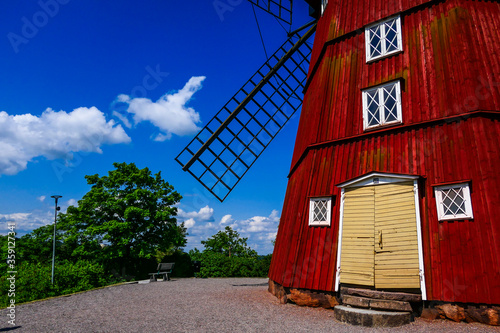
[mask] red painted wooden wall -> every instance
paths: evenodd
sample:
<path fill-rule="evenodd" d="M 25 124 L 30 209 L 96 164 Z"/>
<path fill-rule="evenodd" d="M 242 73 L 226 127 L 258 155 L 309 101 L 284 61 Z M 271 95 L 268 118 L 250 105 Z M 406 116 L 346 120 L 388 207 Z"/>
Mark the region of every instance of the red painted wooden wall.
<path fill-rule="evenodd" d="M 457 302 L 500 304 L 500 18 L 500 5 L 498 1 L 471 1 L 459 0 L 437 1 L 382 0 L 372 1 L 330 1 L 318 24 L 309 76 L 294 153 L 287 191 L 269 277 L 284 286 L 329 291 L 334 291 L 340 200 L 340 190 L 334 185 L 373 171 L 422 175 L 420 206 L 427 294 L 427 299 Z M 367 133 L 363 131 L 361 89 L 396 79 L 401 79 L 403 124 Z M 403 53 L 367 64 L 365 58 L 364 25 L 400 13 L 402 21 Z M 432 185 L 471 179 L 471 196 L 474 220 L 438 222 Z M 308 227 L 308 196 L 335 195 L 331 227 Z"/>

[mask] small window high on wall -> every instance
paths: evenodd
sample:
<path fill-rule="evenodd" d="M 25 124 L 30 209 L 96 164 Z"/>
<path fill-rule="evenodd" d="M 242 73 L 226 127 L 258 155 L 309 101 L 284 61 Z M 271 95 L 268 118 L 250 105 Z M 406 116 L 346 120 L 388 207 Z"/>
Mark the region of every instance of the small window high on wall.
<path fill-rule="evenodd" d="M 331 201 L 332 201 L 331 197 L 322 197 L 318 198 L 310 198 L 309 215 L 309 226 L 330 226 L 331 216 Z"/>
<path fill-rule="evenodd" d="M 367 89 L 362 91 L 363 105 L 363 116 L 364 130 L 378 127 L 402 122 L 401 99 L 400 81 L 393 82 Z"/>
<path fill-rule="evenodd" d="M 434 188 L 439 221 L 448 220 L 472 219 L 473 215 L 471 202 L 469 184 L 467 183 L 461 183 L 457 184 L 453 184 L 449 185 L 437 186 Z"/>
<path fill-rule="evenodd" d="M 366 61 L 368 62 L 402 51 L 402 38 L 400 16 L 388 19 L 365 28 L 366 52 Z"/>

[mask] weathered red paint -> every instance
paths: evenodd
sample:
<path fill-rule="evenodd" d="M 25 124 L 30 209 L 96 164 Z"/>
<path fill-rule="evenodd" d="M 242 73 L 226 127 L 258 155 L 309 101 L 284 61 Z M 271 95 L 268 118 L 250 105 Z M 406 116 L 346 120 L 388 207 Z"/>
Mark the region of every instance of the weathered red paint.
<path fill-rule="evenodd" d="M 286 287 L 333 291 L 335 283 L 340 197 L 340 189 L 334 185 L 374 171 L 415 175 L 421 176 L 420 205 L 427 298 L 439 301 L 500 304 L 500 139 L 500 5 L 498 1 L 468 1 L 464 0 L 432 1 L 388 0 L 366 1 L 329 0 L 328 7 L 318 23 L 310 70 L 284 205 L 269 277 Z M 363 132 L 361 89 L 396 79 L 401 79 L 403 124 L 369 132 Z M 365 60 L 364 26 L 399 13 L 402 19 L 403 52 L 369 64 Z M 438 222 L 433 186 L 442 183 L 463 181 L 470 180 L 474 220 Z M 331 227 L 308 227 L 308 197 L 334 195 Z"/>

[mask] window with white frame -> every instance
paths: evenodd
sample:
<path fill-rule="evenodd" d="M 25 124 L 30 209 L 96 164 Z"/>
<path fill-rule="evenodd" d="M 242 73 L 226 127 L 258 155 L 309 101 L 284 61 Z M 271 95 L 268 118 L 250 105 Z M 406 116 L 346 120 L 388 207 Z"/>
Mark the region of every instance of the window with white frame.
<path fill-rule="evenodd" d="M 467 183 L 460 183 L 449 185 L 437 186 L 434 188 L 438 215 L 438 220 L 442 221 L 443 220 L 472 219 L 473 215 L 471 202 L 469 184 Z"/>
<path fill-rule="evenodd" d="M 363 121 L 365 130 L 385 125 L 402 122 L 401 97 L 400 80 L 386 84 L 367 89 L 362 92 L 363 104 Z"/>
<path fill-rule="evenodd" d="M 310 198 L 309 215 L 309 225 L 314 226 L 330 226 L 331 214 L 331 197 L 323 197 L 319 198 Z"/>
<path fill-rule="evenodd" d="M 321 3 L 321 14 L 322 16 L 324 12 L 328 3 L 328 0 L 322 0 Z"/>
<path fill-rule="evenodd" d="M 402 38 L 400 16 L 388 19 L 365 28 L 366 52 L 366 60 L 367 62 L 402 51 Z"/>

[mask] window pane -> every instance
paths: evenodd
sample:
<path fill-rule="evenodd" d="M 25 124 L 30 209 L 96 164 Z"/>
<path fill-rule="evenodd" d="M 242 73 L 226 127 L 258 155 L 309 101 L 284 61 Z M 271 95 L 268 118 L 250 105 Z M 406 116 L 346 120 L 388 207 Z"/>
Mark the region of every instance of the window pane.
<path fill-rule="evenodd" d="M 318 201 L 314 201 L 314 209 L 313 222 L 323 222 L 327 220 L 327 200 L 316 200 Z"/>
<path fill-rule="evenodd" d="M 378 109 L 377 110 L 374 114 L 369 114 L 368 117 L 368 126 L 380 125 L 380 117 Z"/>
<path fill-rule="evenodd" d="M 391 86 L 383 88 L 384 111 L 385 113 L 385 122 L 389 122 L 396 121 L 398 120 L 397 115 L 397 105 L 396 86 L 395 84 L 391 85 Z"/>
<path fill-rule="evenodd" d="M 370 49 L 370 56 L 371 58 L 376 57 L 382 55 L 381 31 L 380 26 L 379 25 L 375 27 L 369 29 L 369 33 L 370 43 L 369 41 Z"/>
<path fill-rule="evenodd" d="M 372 91 L 368 91 L 367 94 L 367 106 L 368 126 L 379 125 L 381 122 L 379 103 L 379 95 L 378 90 L 374 90 Z"/>
<path fill-rule="evenodd" d="M 455 216 L 459 214 L 466 214 L 465 203 L 463 193 L 463 189 L 460 187 L 456 188 L 453 188 L 442 191 L 444 214 L 447 215 L 451 215 Z"/>
<path fill-rule="evenodd" d="M 395 51 L 399 49 L 398 43 L 397 32 L 397 20 L 395 19 L 385 23 L 385 44 L 386 52 L 390 52 Z"/>

